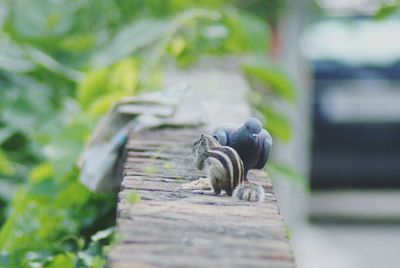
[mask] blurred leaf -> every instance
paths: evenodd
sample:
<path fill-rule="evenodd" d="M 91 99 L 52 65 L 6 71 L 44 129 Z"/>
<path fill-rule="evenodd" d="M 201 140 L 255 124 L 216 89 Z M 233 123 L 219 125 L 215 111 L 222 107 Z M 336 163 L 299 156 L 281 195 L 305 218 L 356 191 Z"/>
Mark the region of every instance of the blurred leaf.
<path fill-rule="evenodd" d="M 250 78 L 259 80 L 268 88 L 275 92 L 279 96 L 291 102 L 295 101 L 296 93 L 295 89 L 285 73 L 276 67 L 265 64 L 254 63 L 256 64 L 245 64 L 242 66 L 244 71 Z"/>
<path fill-rule="evenodd" d="M 0 254 L 0 267 L 10 267 L 10 257 L 8 253 L 6 252 L 1 251 Z"/>
<path fill-rule="evenodd" d="M 25 99 L 26 98 L 22 98 L 13 103 L 16 106 L 10 106 L 3 112 L 2 117 L 3 121 L 7 123 L 8 125 L 13 127 L 14 130 L 21 130 L 25 133 L 28 134 L 33 132 L 33 126 L 39 119 L 38 115 L 34 109 L 31 105 L 32 104 Z"/>
<path fill-rule="evenodd" d="M 83 79 L 81 83 L 78 84 L 78 98 L 79 102 L 83 108 L 87 108 L 90 104 L 96 97 L 101 95 L 107 92 L 107 69 L 98 69 L 87 73 L 85 79 Z"/>
<path fill-rule="evenodd" d="M 13 210 L 2 227 L 0 231 L 0 248 L 3 250 L 11 249 L 12 245 L 10 247 L 10 241 L 14 241 L 13 240 L 9 238 L 11 237 L 15 234 L 16 230 L 15 225 L 15 220 L 16 220 L 19 213 L 25 209 L 27 205 L 26 201 L 26 196 L 25 191 L 20 190 L 18 196 L 17 194 L 13 200 Z"/>
<path fill-rule="evenodd" d="M 91 36 L 87 34 L 74 34 L 76 35 L 68 36 L 64 39 L 60 45 L 63 49 L 68 51 L 75 52 L 79 52 L 81 53 L 90 49 L 95 45 L 95 40 L 94 36 Z"/>
<path fill-rule="evenodd" d="M 6 70 L 11 72 L 15 72 L 22 73 L 32 71 L 34 70 L 36 66 L 40 66 L 52 72 L 56 73 L 69 79 L 73 81 L 78 81 L 83 78 L 83 74 L 75 70 L 61 64 L 56 60 L 47 54 L 28 45 L 22 46 L 16 43 L 11 40 L 4 34 L 0 33 L 0 69 Z"/>
<path fill-rule="evenodd" d="M 174 57 L 178 57 L 181 55 L 184 50 L 186 46 L 186 41 L 181 37 L 176 37 L 171 40 L 171 41 L 168 48 L 168 52 L 174 56 Z"/>
<path fill-rule="evenodd" d="M 140 202 L 141 200 L 141 198 L 139 194 L 135 191 L 130 191 L 126 193 L 126 197 L 128 201 L 130 204 L 134 204 Z"/>
<path fill-rule="evenodd" d="M 120 30 L 109 42 L 105 42 L 106 45 L 99 49 L 92 59 L 91 65 L 95 68 L 100 68 L 109 66 L 121 58 L 128 56 L 135 52 L 139 49 L 153 45 L 155 41 L 162 37 L 168 23 L 165 21 L 153 19 L 140 19 Z"/>
<path fill-rule="evenodd" d="M 79 206 L 87 201 L 89 197 L 90 193 L 88 189 L 78 181 L 75 182 L 66 186 L 64 190 L 58 195 L 55 201 L 55 205 L 62 207 L 63 206 Z M 75 196 L 72 199 L 71 196 Z"/>
<path fill-rule="evenodd" d="M 29 57 L 31 58 L 32 62 L 33 62 L 47 69 L 48 70 L 61 75 L 71 80 L 76 82 L 80 81 L 83 77 L 83 74 L 78 71 L 72 69 L 61 64 L 51 57 L 45 53 L 39 50 L 35 49 L 31 47 L 27 47 L 26 50 Z"/>
<path fill-rule="evenodd" d="M 227 20 L 230 31 L 230 36 L 228 39 L 229 44 L 236 46 L 242 46 L 241 49 L 245 51 L 250 51 L 253 53 L 260 53 L 265 54 L 268 50 L 268 36 L 269 30 L 266 21 L 242 10 L 229 9 L 226 13 L 228 17 Z"/>
<path fill-rule="evenodd" d="M 78 86 L 78 97 L 83 108 L 92 116 L 96 116 L 104 114 L 118 101 L 123 97 L 133 95 L 138 85 L 139 76 L 137 62 L 131 59 L 125 59 L 116 63 L 109 68 L 97 70 L 89 74 Z"/>
<path fill-rule="evenodd" d="M 97 118 L 102 115 L 109 111 L 110 108 L 125 95 L 121 93 L 117 92 L 115 93 L 111 93 L 103 95 L 95 99 L 91 104 L 87 110 L 88 114 L 94 118 Z"/>
<path fill-rule="evenodd" d="M 59 254 L 55 256 L 49 264 L 44 267 L 48 268 L 75 268 L 75 257 L 73 253 L 67 252 L 68 253 Z"/>
<path fill-rule="evenodd" d="M 281 114 L 276 111 L 270 106 L 267 104 L 263 105 L 265 106 L 259 107 L 260 110 L 266 118 L 267 122 L 266 125 L 272 136 L 274 136 L 279 139 L 287 142 L 291 139 L 292 135 L 292 131 L 289 120 Z"/>
<path fill-rule="evenodd" d="M 10 176 L 14 174 L 15 172 L 15 170 L 12 164 L 7 157 L 7 156 L 4 151 L 0 149 L 0 174 L 2 174 Z"/>
<path fill-rule="evenodd" d="M 55 197 L 56 197 L 57 191 L 57 185 L 55 181 L 50 178 L 48 179 L 42 180 L 36 183 L 32 184 L 30 188 L 29 187 L 28 195 L 32 198 L 36 200 L 50 201 L 52 202 Z"/>
<path fill-rule="evenodd" d="M 286 224 L 285 225 L 285 234 L 289 241 L 293 240 L 292 239 L 292 233 L 293 233 L 290 227 Z"/>
<path fill-rule="evenodd" d="M 374 18 L 378 20 L 382 20 L 392 15 L 398 11 L 399 9 L 399 2 L 396 3 L 387 4 L 383 4 L 374 15 Z"/>
<path fill-rule="evenodd" d="M 69 126 L 65 128 L 63 132 L 59 135 L 53 137 L 51 143 L 45 146 L 44 151 L 47 158 L 52 164 L 54 169 L 54 173 L 55 177 L 59 179 L 67 175 L 68 172 L 72 170 L 75 165 L 77 159 L 83 147 L 83 137 L 87 136 L 88 129 L 84 122 L 75 121 Z"/>
<path fill-rule="evenodd" d="M 0 198 L 9 202 L 11 201 L 17 191 L 19 184 L 16 183 L 11 180 L 6 179 L 4 178 L 0 178 Z M 1 268 L 1 264 L 0 266 Z"/>
<path fill-rule="evenodd" d="M 5 34 L 0 32 L 0 70 L 6 70 L 10 72 L 22 73 L 31 71 L 35 68 L 35 64 L 32 63 L 27 56 L 25 51 L 18 45 L 10 39 Z"/>
<path fill-rule="evenodd" d="M 300 185 L 305 188 L 306 188 L 306 186 L 307 178 L 300 174 L 295 170 L 289 166 L 285 164 L 273 162 L 272 162 L 267 165 L 267 168 L 268 172 L 275 173 L 279 175 L 281 175 Z"/>
<path fill-rule="evenodd" d="M 30 180 L 35 183 L 37 183 L 43 180 L 50 178 L 54 173 L 53 167 L 50 162 L 44 162 L 33 168 L 30 174 Z"/>
<path fill-rule="evenodd" d="M 93 235 L 91 238 L 92 241 L 97 241 L 108 238 L 111 238 L 115 231 L 115 228 L 113 227 L 111 228 L 107 228 L 109 229 L 102 230 Z"/>
<path fill-rule="evenodd" d="M 83 79 L 81 83 L 78 84 L 78 88 L 77 92 L 78 96 L 78 100 L 83 108 L 87 108 L 95 98 L 107 92 L 107 77 L 108 73 L 107 69 L 98 69 L 87 73 L 85 79 Z"/>
<path fill-rule="evenodd" d="M 5 128 L 0 128 L 0 145 L 12 136 L 15 132 L 15 130 L 9 127 L 3 127 Z"/>
<path fill-rule="evenodd" d="M 113 66 L 110 73 L 109 83 L 108 87 L 111 92 L 120 92 L 126 95 L 133 95 L 138 84 L 139 76 L 138 68 L 136 62 L 136 61 L 128 58 L 120 61 Z"/>
<path fill-rule="evenodd" d="M 36 88 L 37 85 L 27 85 L 28 88 L 26 88 L 15 90 L 8 90 L 4 96 L 7 100 L 3 108 L 2 114 L 0 114 L 0 118 L 11 128 L 14 130 L 18 130 L 28 134 L 31 134 L 35 125 L 40 122 L 41 116 L 45 114 L 51 108 L 45 88 Z M 21 86 L 25 86 L 25 84 L 21 84 Z"/>
<path fill-rule="evenodd" d="M 74 20 L 74 13 L 77 7 L 77 1 L 63 1 L 41 0 L 17 0 L 12 7 L 12 24 L 17 34 L 27 38 L 33 38 L 44 37 L 54 35 L 62 35 L 67 33 L 72 28 Z M 29 10 L 29 12 L 25 11 Z"/>

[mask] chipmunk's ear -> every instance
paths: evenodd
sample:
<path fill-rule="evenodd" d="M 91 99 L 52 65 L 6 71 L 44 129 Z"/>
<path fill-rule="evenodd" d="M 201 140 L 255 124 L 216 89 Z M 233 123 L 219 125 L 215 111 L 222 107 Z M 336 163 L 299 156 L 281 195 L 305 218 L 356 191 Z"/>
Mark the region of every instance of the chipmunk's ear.
<path fill-rule="evenodd" d="M 194 143 L 194 147 L 195 146 L 201 143 L 202 139 L 203 138 L 201 138 L 197 139 Z"/>
<path fill-rule="evenodd" d="M 201 134 L 201 138 L 205 137 L 204 136 L 204 134 Z"/>

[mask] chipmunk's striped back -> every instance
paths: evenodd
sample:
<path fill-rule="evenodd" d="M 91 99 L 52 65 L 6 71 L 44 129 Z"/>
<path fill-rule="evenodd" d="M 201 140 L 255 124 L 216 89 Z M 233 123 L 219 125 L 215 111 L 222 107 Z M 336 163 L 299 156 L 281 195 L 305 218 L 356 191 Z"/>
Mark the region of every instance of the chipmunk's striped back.
<path fill-rule="evenodd" d="M 232 195 L 239 200 L 256 201 L 263 201 L 265 193 L 263 187 L 260 185 L 252 183 L 244 183 L 244 168 L 243 163 L 238 153 L 233 148 L 225 146 L 221 146 L 216 139 L 209 135 L 202 135 L 194 144 L 192 155 L 192 158 L 196 167 L 200 170 L 202 170 L 207 162 L 209 169 L 207 174 L 214 192 L 219 195 L 222 189 L 230 196 Z"/>
<path fill-rule="evenodd" d="M 226 176 L 223 189 L 230 195 L 237 185 L 243 182 L 244 176 L 244 170 L 243 163 L 238 153 L 232 148 L 226 146 L 222 146 L 211 136 L 207 135 L 203 135 L 200 139 L 206 141 L 206 158 L 210 158 L 219 163 L 222 167 L 224 172 Z M 229 188 L 227 184 L 227 183 L 229 183 Z"/>
<path fill-rule="evenodd" d="M 239 156 L 234 149 L 228 147 L 222 146 L 224 147 L 214 147 L 208 151 L 208 156 L 213 158 L 219 161 L 222 165 L 230 182 L 231 188 L 234 189 L 237 185 L 243 181 L 244 175 L 244 171 L 243 164 Z"/>

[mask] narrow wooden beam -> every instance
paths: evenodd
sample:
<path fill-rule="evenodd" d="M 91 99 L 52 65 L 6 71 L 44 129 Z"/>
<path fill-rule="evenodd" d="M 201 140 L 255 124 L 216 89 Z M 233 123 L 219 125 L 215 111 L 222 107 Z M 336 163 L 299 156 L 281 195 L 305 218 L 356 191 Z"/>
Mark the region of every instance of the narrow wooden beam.
<path fill-rule="evenodd" d="M 149 130 L 131 134 L 126 148 L 127 156 L 124 167 L 124 174 L 119 199 L 117 221 L 122 240 L 111 252 L 109 259 L 109 267 L 115 268 L 136 267 L 295 267 L 293 255 L 285 233 L 285 229 L 271 183 L 263 171 L 252 171 L 249 175 L 250 180 L 263 185 L 266 192 L 265 202 L 252 202 L 240 201 L 225 195 L 216 196 L 197 194 L 182 188 L 182 184 L 206 175 L 196 170 L 189 158 L 192 149 L 193 141 L 219 123 L 230 122 L 241 122 L 250 115 L 245 96 L 248 87 L 240 76 L 226 71 L 205 70 L 187 74 L 177 73 L 174 79 L 188 81 L 192 84 L 192 92 L 186 96 L 187 100 L 178 113 L 177 117 L 196 106 L 188 104 L 196 100 L 200 102 L 204 110 L 196 111 L 213 118 L 197 128 L 177 128 Z M 136 202 L 131 197 L 136 194 L 140 194 L 140 201 Z M 224 108 L 227 102 L 238 106 Z M 224 110 L 219 117 L 212 114 Z"/>

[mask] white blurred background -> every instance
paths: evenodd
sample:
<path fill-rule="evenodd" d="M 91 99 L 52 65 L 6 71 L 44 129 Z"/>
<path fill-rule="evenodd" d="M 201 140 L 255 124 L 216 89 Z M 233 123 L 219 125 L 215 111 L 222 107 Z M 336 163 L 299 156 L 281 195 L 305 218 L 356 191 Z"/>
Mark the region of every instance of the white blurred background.
<path fill-rule="evenodd" d="M 294 128 L 294 136 L 291 142 L 275 144 L 274 158 L 286 162 L 306 178 L 306 186 L 278 178 L 274 182 L 283 215 L 289 228 L 291 242 L 299 268 L 353 268 L 400 267 L 400 191 L 400 146 L 400 20 L 398 14 L 390 9 L 395 1 L 383 2 L 362 0 L 350 1 L 320 0 L 316 1 L 300 0 L 290 2 L 278 25 L 279 39 L 278 58 L 298 87 L 300 92 L 296 105 L 285 107 Z M 390 11 L 388 16 L 383 9 Z"/>

